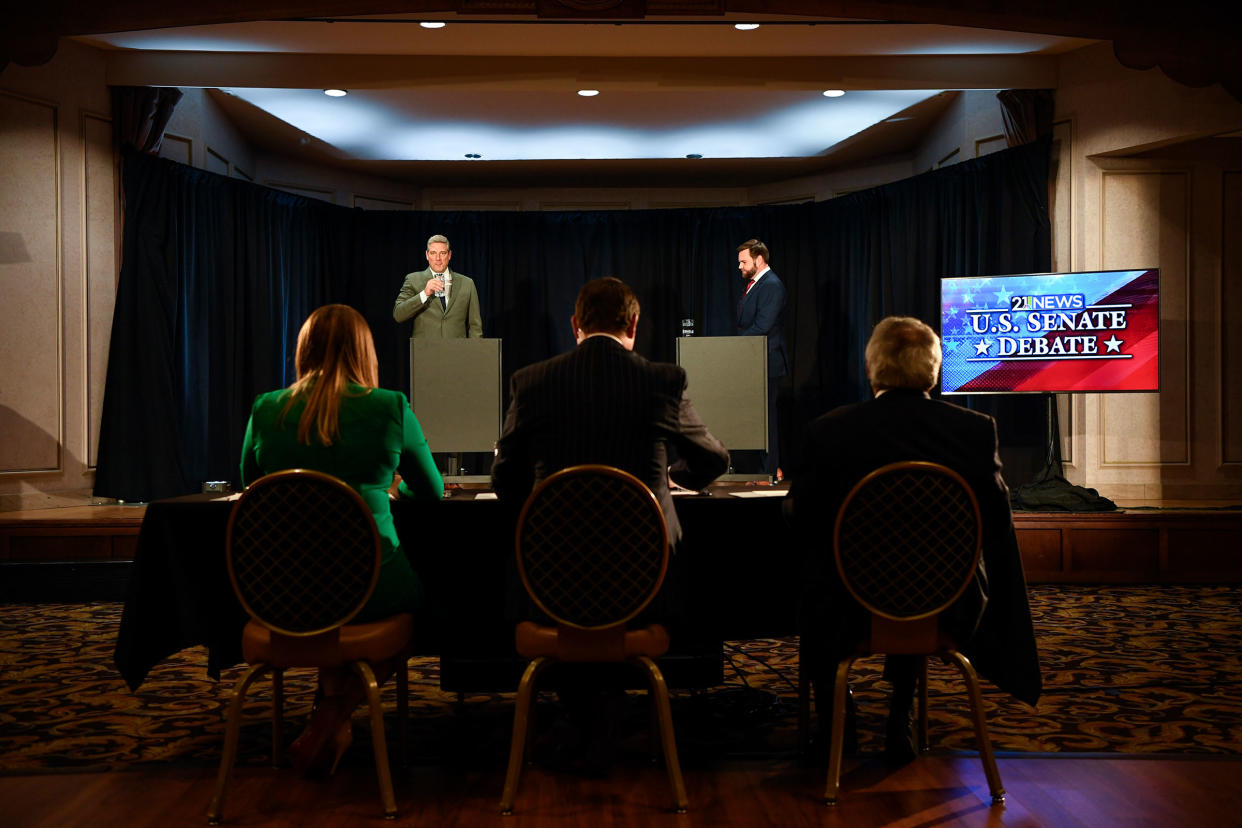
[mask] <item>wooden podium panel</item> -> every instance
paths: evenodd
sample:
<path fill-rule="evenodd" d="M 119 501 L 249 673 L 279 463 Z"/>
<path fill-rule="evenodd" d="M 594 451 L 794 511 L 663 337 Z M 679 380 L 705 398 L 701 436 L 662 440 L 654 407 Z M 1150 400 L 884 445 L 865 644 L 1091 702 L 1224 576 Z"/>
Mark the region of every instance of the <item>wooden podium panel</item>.
<path fill-rule="evenodd" d="M 767 399 L 767 353 L 766 336 L 729 337 L 683 337 L 677 339 L 677 362 L 686 370 L 688 383 L 687 394 L 710 431 L 730 450 L 766 449 L 768 444 Z"/>
<path fill-rule="evenodd" d="M 501 423 L 501 339 L 462 338 L 458 339 L 411 339 L 410 364 L 411 368 L 410 397 L 412 407 L 433 451 L 450 453 L 467 452 L 492 452 L 499 435 Z"/>

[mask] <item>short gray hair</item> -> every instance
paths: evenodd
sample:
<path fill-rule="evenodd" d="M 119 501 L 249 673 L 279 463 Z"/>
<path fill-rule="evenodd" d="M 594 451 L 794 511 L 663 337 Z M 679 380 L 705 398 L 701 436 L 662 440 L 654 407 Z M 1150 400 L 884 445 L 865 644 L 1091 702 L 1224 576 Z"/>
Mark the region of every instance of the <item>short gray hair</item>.
<path fill-rule="evenodd" d="M 446 236 L 439 234 L 435 234 L 430 237 L 427 242 L 426 249 L 429 250 L 431 245 L 435 243 L 444 243 L 449 250 L 451 250 L 451 244 Z"/>
<path fill-rule="evenodd" d="M 905 388 L 928 391 L 936 384 L 941 364 L 940 338 L 932 328 L 917 318 L 892 316 L 880 321 L 875 327 L 866 347 L 865 356 L 868 378 L 875 389 Z"/>

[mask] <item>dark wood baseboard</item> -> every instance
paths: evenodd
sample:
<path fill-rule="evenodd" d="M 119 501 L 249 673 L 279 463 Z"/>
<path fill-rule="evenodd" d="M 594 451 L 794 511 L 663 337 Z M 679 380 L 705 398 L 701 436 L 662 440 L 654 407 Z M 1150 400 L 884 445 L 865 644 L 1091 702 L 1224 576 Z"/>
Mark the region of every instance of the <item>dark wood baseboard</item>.
<path fill-rule="evenodd" d="M 1242 509 L 1185 508 L 1165 509 L 1147 508 L 1098 513 L 1015 512 L 1014 521 L 1027 579 L 1032 583 L 1242 583 Z M 0 514 L 0 602 L 122 600 L 145 508 L 141 507 L 77 507 Z"/>
<path fill-rule="evenodd" d="M 1015 513 L 1015 527 L 1028 581 L 1034 583 L 1226 583 L 1242 581 L 1242 510 L 1182 510 L 1146 509 L 1099 513 Z"/>

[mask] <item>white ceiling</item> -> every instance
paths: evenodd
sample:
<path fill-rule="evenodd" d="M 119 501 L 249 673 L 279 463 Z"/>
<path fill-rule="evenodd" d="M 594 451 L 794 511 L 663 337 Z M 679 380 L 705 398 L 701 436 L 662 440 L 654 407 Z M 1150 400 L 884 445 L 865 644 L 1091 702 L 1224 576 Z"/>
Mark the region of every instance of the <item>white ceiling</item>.
<path fill-rule="evenodd" d="M 267 21 L 97 35 L 77 39 L 115 52 L 109 57 L 109 84 L 197 86 L 225 90 L 232 100 L 217 98 L 247 136 L 267 149 L 395 174 L 453 176 L 453 169 L 557 163 L 566 172 L 577 162 L 612 164 L 625 176 L 677 175 L 691 169 L 742 169 L 741 159 L 755 159 L 746 168 L 764 175 L 806 172 L 850 160 L 911 150 L 947 105 L 942 90 L 1054 87 L 1056 55 L 1094 42 L 1075 38 L 920 24 L 753 18 L 761 27 L 739 32 L 728 19 L 600 23 L 488 20 L 447 15 L 445 28 L 426 29 L 413 16 L 338 21 Z M 322 95 L 328 86 L 349 90 L 343 99 Z M 823 97 L 829 88 L 845 89 L 843 97 Z M 597 97 L 579 97 L 582 88 L 599 89 Z"/>

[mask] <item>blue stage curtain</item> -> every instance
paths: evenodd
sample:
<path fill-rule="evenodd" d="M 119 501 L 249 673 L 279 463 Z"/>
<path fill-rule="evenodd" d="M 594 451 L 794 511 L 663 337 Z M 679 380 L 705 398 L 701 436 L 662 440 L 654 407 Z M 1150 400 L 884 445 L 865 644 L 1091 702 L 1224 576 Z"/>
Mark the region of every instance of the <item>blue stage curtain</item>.
<path fill-rule="evenodd" d="M 940 277 L 1048 271 L 1051 245 L 1047 195 L 1049 144 L 1041 141 L 832 200 L 798 205 L 600 212 L 380 212 L 343 208 L 129 152 L 124 162 L 125 220 L 123 256 L 106 381 L 95 493 L 133 502 L 196 492 L 204 480 L 237 480 L 242 435 L 254 395 L 291 383 L 296 332 L 311 309 L 328 302 L 349 303 L 365 315 L 375 336 L 383 387 L 407 389 L 409 324 L 393 323 L 391 308 L 406 273 L 425 268 L 425 239 L 438 232 L 452 240 L 454 270 L 476 279 L 486 336 L 502 338 L 505 379 L 514 369 L 573 347 L 569 321 L 578 287 L 592 277 L 615 275 L 633 286 L 642 304 L 637 350 L 652 359 L 672 361 L 682 318 L 694 318 L 698 335 L 731 335 L 742 286 L 734 252 L 741 241 L 758 236 L 772 249 L 772 266 L 790 290 L 784 331 L 791 347 L 792 375 L 782 400 L 783 456 L 795 456 L 799 436 L 810 417 L 869 394 L 862 366 L 863 347 L 875 322 L 889 314 L 915 315 L 937 327 Z M 1043 402 L 1038 399 L 996 402 L 973 403 L 999 416 L 1002 444 L 1042 446 Z"/>

